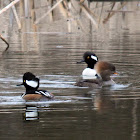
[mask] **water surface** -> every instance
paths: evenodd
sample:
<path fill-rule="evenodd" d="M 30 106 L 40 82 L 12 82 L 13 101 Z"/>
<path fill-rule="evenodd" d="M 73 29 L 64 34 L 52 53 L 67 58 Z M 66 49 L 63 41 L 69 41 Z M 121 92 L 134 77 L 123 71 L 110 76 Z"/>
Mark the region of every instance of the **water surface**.
<path fill-rule="evenodd" d="M 20 51 L 14 51 L 14 44 L 10 44 L 13 49 L 0 58 L 0 121 L 1 125 L 0 134 L 1 139 L 46 139 L 74 139 L 79 140 L 83 139 L 94 140 L 117 140 L 119 139 L 136 140 L 140 139 L 140 128 L 139 121 L 140 111 L 139 107 L 140 91 L 140 66 L 139 62 L 140 58 L 140 46 L 139 48 L 140 39 L 139 20 L 132 20 L 135 22 L 135 26 L 132 22 L 124 26 L 116 26 L 116 23 L 112 23 L 107 33 L 105 28 L 93 34 L 76 34 L 44 35 L 40 35 L 40 39 L 39 50 L 26 52 Z M 113 78 L 117 85 L 96 89 L 74 87 L 74 84 L 81 74 L 83 69 L 86 67 L 86 64 L 76 64 L 82 57 L 83 53 L 91 50 L 96 53 L 100 60 L 105 60 L 113 63 L 116 67 L 119 75 Z M 55 95 L 55 100 L 44 102 L 26 102 L 20 97 L 25 91 L 25 87 L 17 87 L 16 85 L 22 82 L 22 75 L 28 71 L 35 73 L 40 79 L 41 84 L 40 89 L 46 89 Z"/>

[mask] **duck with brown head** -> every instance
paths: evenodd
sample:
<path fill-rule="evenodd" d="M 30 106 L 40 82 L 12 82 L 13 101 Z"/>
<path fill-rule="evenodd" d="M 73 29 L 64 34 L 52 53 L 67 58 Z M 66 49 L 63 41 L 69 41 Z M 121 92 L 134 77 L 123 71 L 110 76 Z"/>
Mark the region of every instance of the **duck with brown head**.
<path fill-rule="evenodd" d="M 108 62 L 103 61 L 99 61 L 98 64 L 97 62 L 94 68 L 96 71 L 98 75 L 102 80 L 102 85 L 112 85 L 116 83 L 111 79 L 111 77 L 110 76 L 114 74 L 117 74 L 116 69 L 114 65 Z"/>

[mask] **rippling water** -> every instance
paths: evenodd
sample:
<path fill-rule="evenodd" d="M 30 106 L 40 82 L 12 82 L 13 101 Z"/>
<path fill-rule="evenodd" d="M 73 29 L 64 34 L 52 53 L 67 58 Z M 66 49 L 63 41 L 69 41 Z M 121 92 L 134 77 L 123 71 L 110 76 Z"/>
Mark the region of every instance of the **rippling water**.
<path fill-rule="evenodd" d="M 140 38 L 139 21 L 134 20 L 135 26 L 131 23 L 129 23 L 127 29 L 126 28 L 117 27 L 115 23 L 110 27 L 108 33 L 104 28 L 104 34 L 82 35 L 78 34 L 46 35 L 40 35 L 41 44 L 39 44 L 40 47 L 38 51 L 23 52 L 11 50 L 6 55 L 1 56 L 0 63 L 0 121 L 1 122 L 0 139 L 6 139 L 10 138 L 17 139 L 65 139 L 95 139 L 100 140 L 104 139 L 109 140 L 128 139 L 140 139 L 139 133 L 140 133 L 139 123 L 138 119 L 140 114 L 139 104 L 140 94 L 140 47 L 139 48 Z M 114 63 L 118 71 L 119 75 L 113 78 L 116 83 L 115 86 L 96 89 L 82 88 L 74 86 L 75 81 L 78 79 L 86 65 L 87 64 L 76 64 L 77 61 L 81 59 L 84 52 L 91 50 L 96 53 L 100 60 L 105 60 Z M 25 102 L 21 97 L 25 90 L 25 87 L 17 87 L 16 85 L 22 82 L 22 74 L 28 71 L 35 73 L 40 79 L 41 84 L 40 89 L 46 89 L 55 95 L 55 100 L 44 102 Z M 10 46 L 14 48 L 14 43 Z"/>

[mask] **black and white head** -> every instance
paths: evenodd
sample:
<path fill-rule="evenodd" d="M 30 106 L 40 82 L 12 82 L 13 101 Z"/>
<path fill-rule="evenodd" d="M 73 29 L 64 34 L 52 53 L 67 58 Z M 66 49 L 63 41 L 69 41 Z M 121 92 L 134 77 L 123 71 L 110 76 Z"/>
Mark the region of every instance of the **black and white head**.
<path fill-rule="evenodd" d="M 20 85 L 24 85 L 27 91 L 28 90 L 34 90 L 38 89 L 39 85 L 39 78 L 38 78 L 33 74 L 30 72 L 26 72 L 23 76 L 23 83 Z"/>
<path fill-rule="evenodd" d="M 85 52 L 83 56 L 83 60 L 82 60 L 79 62 L 77 63 L 86 62 L 88 66 L 86 67 L 93 69 L 94 67 L 94 66 L 98 60 L 98 57 L 92 52 L 86 51 L 88 52 Z"/>

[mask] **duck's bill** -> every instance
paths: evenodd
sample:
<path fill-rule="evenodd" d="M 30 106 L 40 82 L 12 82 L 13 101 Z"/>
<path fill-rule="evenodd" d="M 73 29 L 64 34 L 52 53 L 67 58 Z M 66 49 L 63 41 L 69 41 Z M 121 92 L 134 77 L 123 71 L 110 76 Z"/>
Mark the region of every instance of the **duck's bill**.
<path fill-rule="evenodd" d="M 118 76 L 120 74 L 116 72 L 112 74 L 114 75 L 112 76 Z"/>
<path fill-rule="evenodd" d="M 24 84 L 22 83 L 17 85 L 15 86 L 22 86 Z"/>
<path fill-rule="evenodd" d="M 76 63 L 79 64 L 86 62 L 83 60 L 79 61 Z"/>
<path fill-rule="evenodd" d="M 119 73 L 115 72 L 114 75 L 119 75 Z"/>

